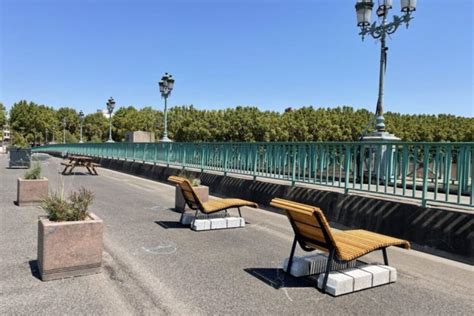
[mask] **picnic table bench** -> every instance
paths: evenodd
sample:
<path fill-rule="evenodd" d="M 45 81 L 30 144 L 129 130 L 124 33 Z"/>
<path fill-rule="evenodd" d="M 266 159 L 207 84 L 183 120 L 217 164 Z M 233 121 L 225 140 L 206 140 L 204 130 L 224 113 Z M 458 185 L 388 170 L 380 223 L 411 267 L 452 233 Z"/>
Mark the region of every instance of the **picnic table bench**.
<path fill-rule="evenodd" d="M 61 165 L 66 166 L 65 167 L 62 172 L 63 175 L 70 175 L 76 167 L 82 167 L 86 168 L 91 175 L 98 175 L 96 168 L 96 167 L 100 166 L 100 164 L 94 163 L 92 157 L 80 156 L 69 156 L 67 160 L 62 162 L 61 161 Z"/>

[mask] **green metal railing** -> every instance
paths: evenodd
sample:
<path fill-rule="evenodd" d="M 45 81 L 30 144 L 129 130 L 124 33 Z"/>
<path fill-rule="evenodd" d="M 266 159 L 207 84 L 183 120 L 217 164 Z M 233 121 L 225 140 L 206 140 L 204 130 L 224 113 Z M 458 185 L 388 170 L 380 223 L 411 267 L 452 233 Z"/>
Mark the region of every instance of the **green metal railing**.
<path fill-rule="evenodd" d="M 342 142 L 276 143 L 97 143 L 49 145 L 35 148 L 35 152 L 62 152 L 115 159 L 131 160 L 177 166 L 183 168 L 194 168 L 204 171 L 213 171 L 238 174 L 289 181 L 293 184 L 297 182 L 336 187 L 349 191 L 355 190 L 387 195 L 402 196 L 421 200 L 424 206 L 429 201 L 473 206 L 474 150 L 474 143 L 425 143 L 403 142 Z"/>

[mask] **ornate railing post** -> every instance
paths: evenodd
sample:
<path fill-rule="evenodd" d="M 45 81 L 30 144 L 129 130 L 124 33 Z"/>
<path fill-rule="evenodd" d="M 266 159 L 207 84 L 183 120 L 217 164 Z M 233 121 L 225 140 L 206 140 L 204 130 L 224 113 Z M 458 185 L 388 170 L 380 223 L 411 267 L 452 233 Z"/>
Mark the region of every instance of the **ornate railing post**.
<path fill-rule="evenodd" d="M 292 168 L 291 185 L 292 186 L 294 186 L 296 181 L 296 170 L 297 154 L 296 145 L 293 145 L 292 148 Z"/>
<path fill-rule="evenodd" d="M 255 181 L 257 176 L 258 157 L 258 145 L 254 144 L 251 146 L 255 149 L 252 150 L 253 154 L 254 161 L 253 162 L 253 181 Z"/>
<path fill-rule="evenodd" d="M 428 169 L 429 161 L 429 145 L 425 144 L 423 147 L 423 173 L 422 194 L 422 206 L 425 208 L 427 203 L 426 198 L 428 183 L 428 177 L 429 167 Z M 415 191 L 416 189 L 416 183 L 414 189 Z"/>
<path fill-rule="evenodd" d="M 350 168 L 351 152 L 349 144 L 345 144 L 345 156 L 344 160 L 345 176 L 345 181 L 344 190 L 345 194 L 348 194 L 349 192 L 349 186 Z M 355 176 L 355 175 L 356 174 L 352 175 Z"/>

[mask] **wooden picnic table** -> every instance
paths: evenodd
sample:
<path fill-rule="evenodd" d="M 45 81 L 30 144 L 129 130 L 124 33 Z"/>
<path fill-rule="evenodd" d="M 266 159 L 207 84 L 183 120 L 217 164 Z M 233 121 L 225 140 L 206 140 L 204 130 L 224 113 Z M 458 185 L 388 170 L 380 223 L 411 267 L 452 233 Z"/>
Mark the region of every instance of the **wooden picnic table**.
<path fill-rule="evenodd" d="M 63 175 L 70 175 L 76 167 L 85 167 L 91 175 L 98 175 L 97 171 L 95 167 L 99 167 L 99 164 L 93 162 L 93 158 L 92 157 L 82 156 L 77 156 L 73 155 L 68 157 L 68 161 L 64 161 L 60 164 L 65 166 L 64 170 L 62 172 Z"/>

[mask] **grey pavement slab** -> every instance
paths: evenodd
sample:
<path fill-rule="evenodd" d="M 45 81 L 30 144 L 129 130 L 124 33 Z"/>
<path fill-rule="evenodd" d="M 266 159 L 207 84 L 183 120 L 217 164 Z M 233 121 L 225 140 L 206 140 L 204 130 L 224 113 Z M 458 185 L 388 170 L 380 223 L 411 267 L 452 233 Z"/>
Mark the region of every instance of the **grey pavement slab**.
<path fill-rule="evenodd" d="M 472 266 L 418 252 L 399 249 L 388 249 L 390 264 L 398 269 L 398 282 L 335 298 L 321 293 L 316 287 L 316 278 L 292 278 L 282 272 L 282 260 L 288 256 L 293 236 L 290 225 L 284 216 L 260 209 L 244 208 L 242 212 L 247 222 L 246 228 L 196 232 L 179 224 L 180 214 L 173 212 L 175 187 L 104 169 L 98 169 L 100 176 L 91 176 L 80 172 L 72 176 L 60 176 L 60 160 L 42 155 L 41 161 L 45 174 L 50 180 L 50 189 L 69 191 L 83 186 L 95 192 L 95 198 L 91 210 L 105 221 L 104 262 L 101 274 L 42 283 L 35 275 L 37 217 L 44 213 L 37 207 L 18 207 L 13 204 L 16 194 L 16 179 L 25 170 L 7 169 L 7 157 L 0 154 L 0 272 L 0 314 L 179 314 L 371 314 L 467 314 L 473 310 L 474 270 Z M 362 259 L 367 262 L 382 262 L 381 253 L 374 253 Z M 296 255 L 304 255 L 304 251 L 298 250 Z"/>

